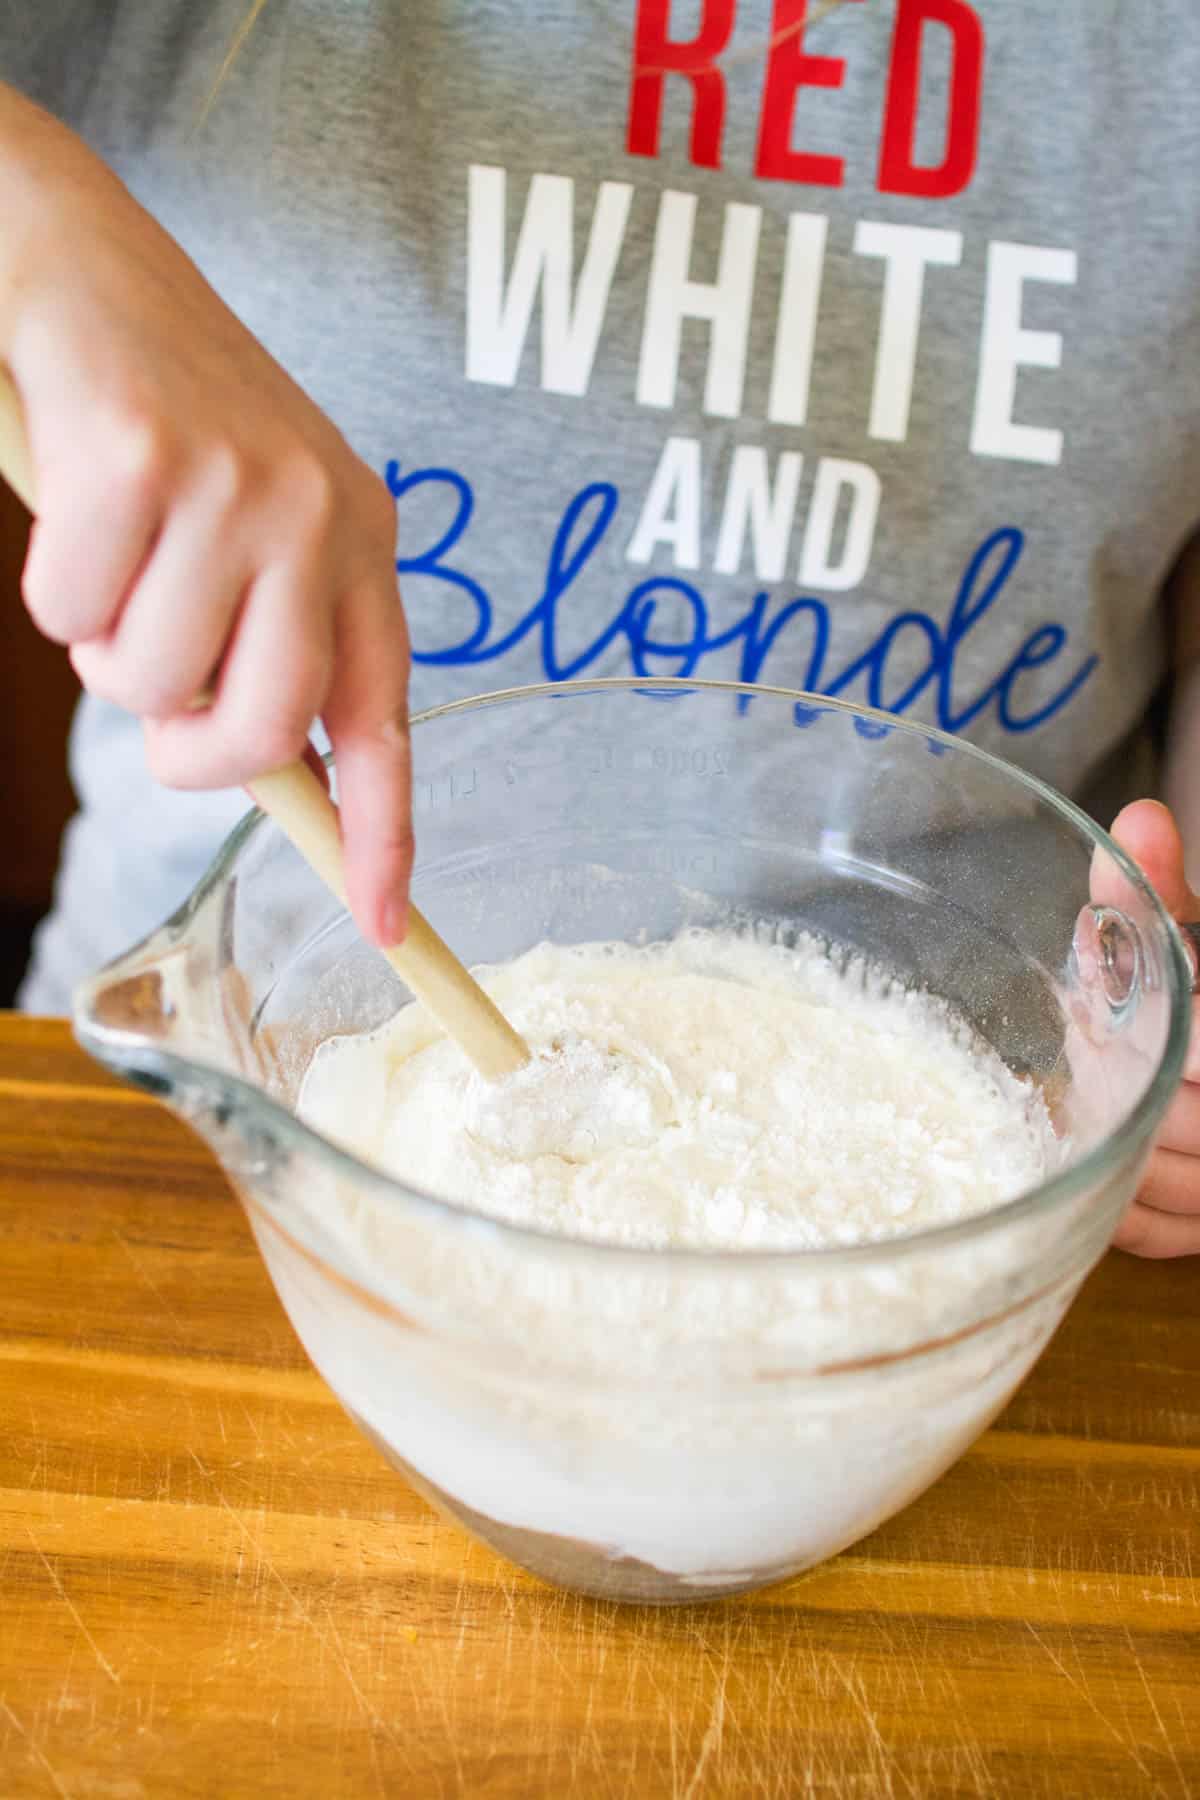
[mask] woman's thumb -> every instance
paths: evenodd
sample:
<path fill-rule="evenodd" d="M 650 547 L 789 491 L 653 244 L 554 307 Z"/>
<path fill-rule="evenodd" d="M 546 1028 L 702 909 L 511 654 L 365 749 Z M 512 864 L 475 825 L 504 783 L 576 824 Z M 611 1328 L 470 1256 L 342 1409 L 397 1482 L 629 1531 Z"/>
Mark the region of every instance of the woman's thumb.
<path fill-rule="evenodd" d="M 1163 804 L 1152 800 L 1139 800 L 1125 807 L 1111 826 L 1111 835 L 1142 870 L 1173 917 L 1179 921 L 1194 922 L 1200 919 L 1200 901 L 1190 888 L 1185 877 L 1183 843 L 1173 815 Z"/>

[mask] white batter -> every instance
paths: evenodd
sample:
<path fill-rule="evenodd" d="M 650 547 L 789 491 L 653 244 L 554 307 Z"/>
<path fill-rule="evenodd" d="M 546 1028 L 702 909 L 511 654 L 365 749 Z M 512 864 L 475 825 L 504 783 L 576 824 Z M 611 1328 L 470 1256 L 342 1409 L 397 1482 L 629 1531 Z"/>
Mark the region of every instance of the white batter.
<path fill-rule="evenodd" d="M 301 1212 L 348 1284 L 291 1248 L 295 1194 L 259 1200 L 286 1228 L 259 1232 L 275 1281 L 307 1349 L 336 1392 L 412 1469 L 479 1516 L 638 1561 L 703 1590 L 734 1588 L 771 1570 L 803 1567 L 854 1541 L 930 1482 L 996 1414 L 1061 1317 L 1082 1267 L 1062 1257 L 1074 1214 L 1029 1215 L 959 1242 L 911 1238 L 918 1227 L 988 1209 L 1062 1164 L 1040 1095 L 1017 1081 L 934 1000 L 907 994 L 861 964 L 842 971 L 814 943 L 788 949 L 758 935 L 691 933 L 664 947 L 539 948 L 485 981 L 538 1052 L 560 1048 L 505 1085 L 487 1089 L 414 1006 L 373 1035 L 326 1044 L 307 1073 L 300 1110 L 318 1129 L 406 1179 L 481 1211 L 535 1224 L 554 1234 L 540 1242 L 409 1205 L 313 1158 Z M 857 1257 L 692 1260 L 588 1245 L 815 1246 L 900 1236 L 907 1246 Z"/>
<path fill-rule="evenodd" d="M 738 935 L 692 932 L 664 946 L 540 946 L 510 965 L 484 973 L 484 983 L 535 1052 L 531 1065 L 504 1083 L 485 1084 L 417 1007 L 406 1008 L 381 1032 L 324 1045 L 305 1080 L 299 1111 L 315 1128 L 410 1184 L 510 1221 L 591 1239 L 646 1247 L 809 1248 L 869 1241 L 980 1213 L 1040 1181 L 1054 1141 L 1041 1103 L 938 1002 L 906 991 L 860 964 L 841 970 L 814 942 L 791 948 Z"/>

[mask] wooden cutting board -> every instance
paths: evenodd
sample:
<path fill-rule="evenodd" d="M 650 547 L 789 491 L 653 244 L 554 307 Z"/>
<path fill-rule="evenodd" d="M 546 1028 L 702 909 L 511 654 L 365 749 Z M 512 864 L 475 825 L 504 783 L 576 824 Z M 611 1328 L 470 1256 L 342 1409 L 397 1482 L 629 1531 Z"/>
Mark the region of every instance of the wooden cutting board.
<path fill-rule="evenodd" d="M 1097 1271 L 1041 1365 L 994 1430 L 924 1498 L 846 1556 L 761 1596 L 688 1610 L 657 1611 L 590 1602 L 541 1587 L 435 1517 L 359 1436 L 306 1362 L 268 1283 L 239 1210 L 205 1148 L 155 1103 L 112 1083 L 72 1046 L 65 1025 L 0 1016 L 0 1796 L 140 1800 L 145 1796 L 642 1796 L 1069 1797 L 1200 1795 L 1200 1262 L 1152 1265 L 1113 1255 Z"/>

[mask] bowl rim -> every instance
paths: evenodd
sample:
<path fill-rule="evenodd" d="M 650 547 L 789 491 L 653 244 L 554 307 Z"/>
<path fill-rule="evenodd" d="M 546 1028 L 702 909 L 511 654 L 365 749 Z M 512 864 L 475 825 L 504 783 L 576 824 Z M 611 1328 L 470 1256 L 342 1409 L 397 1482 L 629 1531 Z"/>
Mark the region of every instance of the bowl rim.
<path fill-rule="evenodd" d="M 226 1069 L 165 1049 L 156 1041 L 125 1029 L 107 1027 L 89 1012 L 88 1001 L 130 963 L 146 969 L 145 955 L 165 933 L 174 945 L 214 888 L 223 883 L 247 844 L 270 820 L 252 806 L 225 839 L 192 893 L 161 928 L 75 990 L 73 1025 L 84 1048 L 126 1076 L 139 1074 L 183 1090 L 197 1074 L 261 1118 L 281 1145 L 304 1152 L 389 1205 L 414 1209 L 448 1229 L 524 1245 L 555 1258 L 598 1258 L 626 1268 L 676 1272 L 701 1269 L 743 1276 L 752 1272 L 829 1273 L 961 1245 L 1058 1210 L 1090 1188 L 1102 1186 L 1107 1176 L 1151 1137 L 1182 1075 L 1190 1028 L 1192 971 L 1181 936 L 1160 898 L 1137 864 L 1082 808 L 1040 778 L 959 736 L 871 707 L 816 693 L 766 684 L 684 677 L 613 677 L 520 685 L 442 703 L 413 714 L 410 729 L 499 705 L 611 691 L 648 695 L 701 693 L 779 699 L 810 712 L 835 712 L 973 758 L 1043 802 L 1089 843 L 1107 854 L 1148 903 L 1163 931 L 1169 1016 L 1163 1051 L 1142 1095 L 1117 1127 L 1072 1164 L 995 1208 L 960 1220 L 856 1244 L 821 1247 L 722 1249 L 635 1246 L 511 1222 L 461 1202 L 434 1195 L 372 1166 L 325 1137 L 258 1086 Z M 314 1209 L 301 1197 L 287 1203 L 318 1228 L 326 1260 L 330 1246 Z"/>

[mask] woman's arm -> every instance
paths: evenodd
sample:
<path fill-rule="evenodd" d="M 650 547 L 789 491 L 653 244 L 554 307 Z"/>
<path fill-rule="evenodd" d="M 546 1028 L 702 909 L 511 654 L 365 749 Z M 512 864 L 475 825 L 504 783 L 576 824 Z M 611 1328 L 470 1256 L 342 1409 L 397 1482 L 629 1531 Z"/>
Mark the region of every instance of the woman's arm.
<path fill-rule="evenodd" d="M 34 466 L 38 513 L 23 583 L 27 608 L 44 633 L 65 645 L 85 687 L 144 718 L 149 767 L 168 786 L 235 786 L 300 754 L 314 718 L 322 717 L 337 755 L 350 896 L 359 925 L 378 942 L 396 942 L 403 932 L 411 853 L 407 712 L 408 644 L 394 573 L 394 507 L 383 484 L 212 290 L 183 252 L 73 133 L 11 89 L 0 85 L 0 350 L 20 393 Z M 190 713 L 189 701 L 216 682 L 210 709 Z"/>

